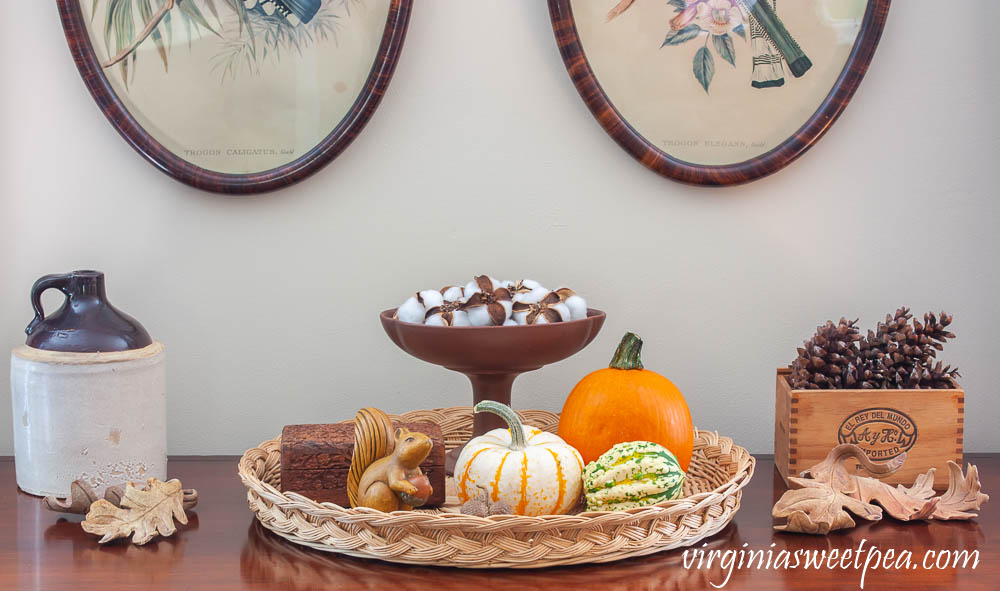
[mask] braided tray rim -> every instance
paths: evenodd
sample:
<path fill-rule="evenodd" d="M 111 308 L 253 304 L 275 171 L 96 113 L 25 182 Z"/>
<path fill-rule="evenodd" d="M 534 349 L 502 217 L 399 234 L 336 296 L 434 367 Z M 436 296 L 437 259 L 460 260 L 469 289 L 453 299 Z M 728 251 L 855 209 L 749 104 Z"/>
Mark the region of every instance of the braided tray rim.
<path fill-rule="evenodd" d="M 251 510 L 264 527 L 294 543 L 329 552 L 400 563 L 469 568 L 537 568 L 561 565 L 609 562 L 691 545 L 725 528 L 740 507 L 742 489 L 752 478 L 756 461 L 747 450 L 715 432 L 696 429 L 694 453 L 683 498 L 646 507 L 622 511 L 536 516 L 502 515 L 483 517 L 423 510 L 386 513 L 369 508 L 345 508 L 332 503 L 319 503 L 296 493 L 280 491 L 280 437 L 269 440 L 245 452 L 238 464 L 239 477 L 248 489 L 247 498 Z M 440 424 L 448 450 L 460 444 L 472 434 L 472 407 L 452 407 L 390 415 L 393 420 L 413 422 L 428 421 Z M 546 410 L 518 411 L 524 422 L 555 433 L 559 416 Z"/>

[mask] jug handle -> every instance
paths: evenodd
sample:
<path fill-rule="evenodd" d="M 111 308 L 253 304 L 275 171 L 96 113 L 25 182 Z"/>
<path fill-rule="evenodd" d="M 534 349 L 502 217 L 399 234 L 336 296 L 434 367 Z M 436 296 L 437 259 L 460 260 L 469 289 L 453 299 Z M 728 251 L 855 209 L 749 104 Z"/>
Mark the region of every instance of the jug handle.
<path fill-rule="evenodd" d="M 33 330 L 44 320 L 45 316 L 41 301 L 41 297 L 44 291 L 53 288 L 58 289 L 68 296 L 67 290 L 69 286 L 72 274 L 51 274 L 39 278 L 33 285 L 30 293 L 31 303 L 35 314 L 34 318 L 25 330 L 28 335 L 32 334 Z"/>

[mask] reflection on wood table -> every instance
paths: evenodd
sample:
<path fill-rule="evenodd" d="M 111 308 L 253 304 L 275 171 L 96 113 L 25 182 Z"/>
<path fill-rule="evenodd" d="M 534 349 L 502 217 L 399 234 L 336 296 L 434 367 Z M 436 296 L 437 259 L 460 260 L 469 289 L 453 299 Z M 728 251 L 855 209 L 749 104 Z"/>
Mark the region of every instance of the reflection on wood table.
<path fill-rule="evenodd" d="M 728 580 L 724 589 L 858 589 L 863 570 L 843 569 L 726 569 L 717 560 L 709 568 L 685 568 L 682 549 L 612 564 L 501 572 L 413 567 L 339 556 L 297 547 L 260 528 L 247 509 L 246 490 L 236 477 L 236 457 L 172 458 L 168 474 L 199 490 L 199 504 L 190 515 L 190 522 L 171 537 L 140 547 L 120 542 L 99 547 L 97 538 L 83 532 L 78 524 L 81 517 L 47 512 L 36 498 L 16 491 L 13 460 L 0 459 L 0 483 L 11 495 L 0 508 L 1 522 L 14 525 L 0 541 L 0 589 L 102 588 L 241 589 L 380 589 L 391 583 L 396 591 L 430 589 L 438 591 L 494 588 L 499 577 L 512 588 L 559 590 L 712 589 Z M 910 551 L 917 568 L 902 570 L 871 568 L 865 572 L 865 589 L 901 587 L 908 589 L 994 589 L 1000 573 L 1000 511 L 987 502 L 979 519 L 969 522 L 902 523 L 888 520 L 825 536 L 774 533 L 769 509 L 785 488 L 769 457 L 759 456 L 756 476 L 744 490 L 743 504 L 733 523 L 698 549 L 779 551 L 857 549 L 862 540 L 883 550 Z M 979 550 L 979 567 L 928 569 L 920 568 L 926 550 Z M 1000 454 L 966 454 L 965 462 L 979 465 L 984 492 L 1000 495 Z"/>

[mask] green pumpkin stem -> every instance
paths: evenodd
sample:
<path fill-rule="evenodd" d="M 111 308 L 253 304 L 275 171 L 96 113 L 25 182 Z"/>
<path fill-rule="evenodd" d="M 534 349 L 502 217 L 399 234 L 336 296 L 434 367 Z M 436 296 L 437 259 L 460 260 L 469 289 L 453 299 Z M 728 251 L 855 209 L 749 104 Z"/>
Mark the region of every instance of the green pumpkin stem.
<path fill-rule="evenodd" d="M 609 365 L 610 368 L 624 370 L 639 370 L 643 369 L 643 365 L 641 361 L 641 351 L 643 343 L 641 339 L 633 333 L 627 332 L 621 341 Z"/>
<path fill-rule="evenodd" d="M 523 450 L 526 446 L 526 440 L 524 436 L 524 429 L 521 421 L 514 411 L 507 405 L 491 400 L 486 400 L 478 403 L 474 406 L 474 413 L 485 412 L 489 412 L 500 416 L 507 424 L 511 434 L 511 443 L 509 447 L 512 451 L 518 451 Z"/>

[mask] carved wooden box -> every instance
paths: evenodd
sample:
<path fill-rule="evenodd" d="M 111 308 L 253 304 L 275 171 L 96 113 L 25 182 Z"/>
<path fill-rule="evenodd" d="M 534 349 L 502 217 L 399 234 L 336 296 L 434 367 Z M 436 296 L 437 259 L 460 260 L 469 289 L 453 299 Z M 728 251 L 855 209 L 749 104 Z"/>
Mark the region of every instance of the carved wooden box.
<path fill-rule="evenodd" d="M 344 507 L 350 507 L 347 494 L 347 482 L 354 445 L 354 423 L 340 423 L 338 424 L 288 425 L 283 428 L 281 448 L 281 491 L 286 492 L 296 492 L 318 502 L 332 502 Z M 439 425 L 423 422 L 394 423 L 394 428 L 402 427 L 428 435 L 434 443 L 432 450 L 420 467 L 430 480 L 433 492 L 425 506 L 442 505 L 445 500 L 445 453 L 443 437 Z"/>
<path fill-rule="evenodd" d="M 948 484 L 947 460 L 961 464 L 963 456 L 964 392 L 961 388 L 930 390 L 792 390 L 788 378 L 791 370 L 779 369 L 777 373 L 774 447 L 775 463 L 783 479 L 793 476 L 823 460 L 831 448 L 840 443 L 853 443 L 859 445 L 873 461 L 886 461 L 907 452 L 905 464 L 896 474 L 881 480 L 890 484 L 912 485 L 915 477 L 936 467 L 934 488 L 943 490 Z"/>

